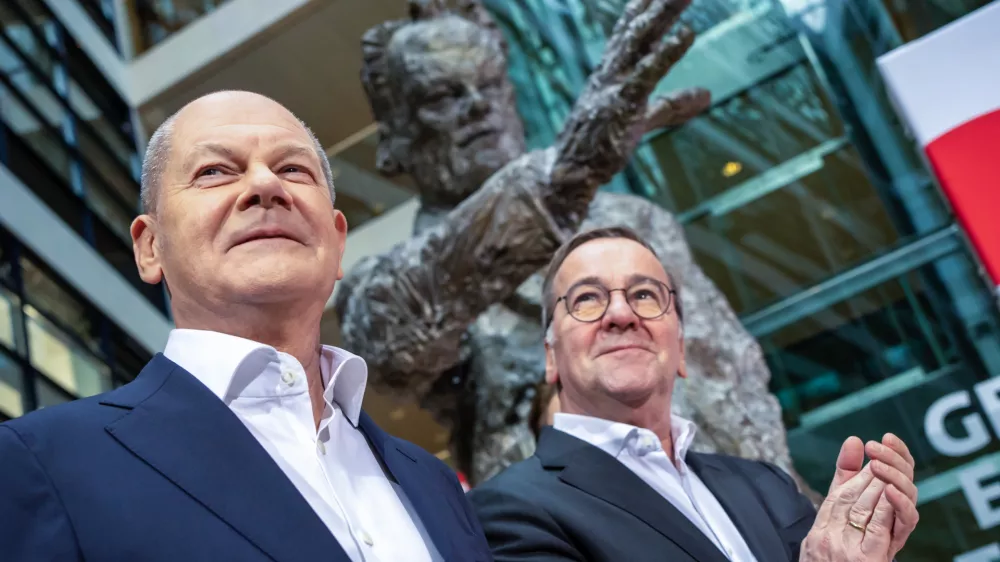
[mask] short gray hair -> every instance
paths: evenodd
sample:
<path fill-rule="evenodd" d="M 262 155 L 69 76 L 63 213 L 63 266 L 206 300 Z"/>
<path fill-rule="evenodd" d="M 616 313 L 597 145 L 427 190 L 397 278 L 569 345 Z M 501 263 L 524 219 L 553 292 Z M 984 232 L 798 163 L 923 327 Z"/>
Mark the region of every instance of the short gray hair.
<path fill-rule="evenodd" d="M 148 213 L 155 213 L 158 191 L 161 186 L 169 155 L 174 126 L 180 110 L 166 119 L 154 132 L 150 138 L 145 151 L 142 164 L 140 183 L 140 194 L 143 212 Z M 310 137 L 321 165 L 322 171 L 331 195 L 331 203 L 335 202 L 336 197 L 331 164 L 324 148 L 316 135 L 302 120 L 295 117 Z"/>

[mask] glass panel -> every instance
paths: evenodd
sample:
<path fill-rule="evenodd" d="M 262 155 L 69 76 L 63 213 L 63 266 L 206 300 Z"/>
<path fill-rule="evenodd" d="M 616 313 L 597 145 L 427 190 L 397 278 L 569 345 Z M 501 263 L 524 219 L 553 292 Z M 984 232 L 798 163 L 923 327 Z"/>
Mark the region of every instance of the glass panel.
<path fill-rule="evenodd" d="M 817 425 L 841 408 L 840 400 L 849 395 L 854 401 L 867 392 L 892 388 L 907 381 L 918 381 L 946 367 L 963 361 L 963 349 L 956 329 L 957 316 L 947 309 L 947 296 L 928 282 L 935 273 L 931 268 L 923 268 L 873 288 L 842 302 L 832 304 L 823 312 L 787 326 L 761 340 L 772 369 L 772 387 L 784 408 L 785 422 L 788 427 Z"/>
<path fill-rule="evenodd" d="M 79 346 L 30 306 L 25 306 L 28 328 L 31 363 L 51 379 L 69 392 L 82 397 L 91 396 L 111 389 L 110 368 Z"/>
<path fill-rule="evenodd" d="M 0 344 L 11 350 L 16 350 L 19 348 L 18 341 L 20 338 L 18 335 L 18 317 L 20 314 L 20 309 L 19 302 L 16 296 L 12 294 L 0 286 Z"/>
<path fill-rule="evenodd" d="M 19 99 L 4 86 L 0 84 L 0 113 L 7 127 L 24 141 L 60 176 L 67 186 L 72 185 L 70 179 L 70 162 L 62 141 L 53 131 L 40 121 L 23 105 Z M 31 184 L 30 179 L 25 182 Z"/>
<path fill-rule="evenodd" d="M 90 101 L 97 106 L 102 117 L 120 137 L 121 141 L 135 150 L 135 141 L 132 129 L 131 114 L 128 106 L 99 70 L 68 33 L 63 35 L 67 64 L 72 78 L 71 85 L 71 96 L 75 96 L 73 92 L 78 86 L 83 90 Z M 82 100 L 75 100 L 71 97 L 71 103 L 82 103 Z"/>
<path fill-rule="evenodd" d="M 125 244 L 131 245 L 130 227 L 132 220 L 136 217 L 135 207 L 129 207 L 118 193 L 112 191 L 108 184 L 98 178 L 86 167 L 81 166 L 84 187 L 88 206 L 98 215 L 111 230 Z"/>
<path fill-rule="evenodd" d="M 91 321 L 88 308 L 85 304 L 45 271 L 30 260 L 22 258 L 21 262 L 25 297 L 31 304 L 44 312 L 72 332 L 75 337 L 91 346 L 92 351 L 97 352 L 100 348 Z"/>
<path fill-rule="evenodd" d="M 686 232 L 694 257 L 706 273 L 720 288 L 738 313 L 746 313 L 793 294 L 847 268 L 895 247 L 903 240 L 879 196 L 866 180 L 861 161 L 854 148 L 840 143 L 824 145 L 837 150 L 813 150 L 792 159 L 735 187 L 725 194 L 702 205 L 701 215 L 687 214 Z M 926 184 L 923 191 L 933 190 L 932 185 Z"/>
<path fill-rule="evenodd" d="M 140 0 L 134 3 L 135 15 L 140 22 L 142 35 L 137 42 L 136 52 L 139 53 L 150 48 L 184 27 L 217 8 L 228 0 Z"/>
<path fill-rule="evenodd" d="M 20 18 L 22 13 L 9 6 L 0 6 L 0 20 L 6 23 L 2 31 L 18 49 L 22 53 L 44 74 L 51 75 L 55 65 L 54 60 L 46 42 L 42 39 L 44 35 L 41 26 L 45 25 L 49 19 L 47 15 L 40 12 L 28 10 L 29 20 L 35 28 L 29 27 L 28 22 Z M 14 55 L 6 51 L 10 48 L 5 43 L 0 52 L 4 52 L 5 57 Z"/>
<path fill-rule="evenodd" d="M 71 401 L 72 397 L 68 396 L 53 385 L 53 384 L 46 380 L 44 376 L 37 375 L 34 377 L 35 383 L 35 388 L 38 405 L 38 409 L 57 405 Z"/>
<path fill-rule="evenodd" d="M 23 415 L 22 389 L 23 385 L 23 373 L 18 363 L 4 351 L 0 348 L 0 414 L 4 415 L 9 418 L 17 417 Z"/>
<path fill-rule="evenodd" d="M 78 131 L 82 150 L 85 154 L 96 154 L 98 150 L 102 159 L 109 160 L 114 157 L 120 166 L 114 170 L 120 174 L 122 169 L 132 181 L 128 193 L 134 192 L 137 187 L 131 177 L 129 170 L 135 151 L 126 140 L 120 132 L 116 130 L 100 109 L 81 88 L 73 81 L 70 85 L 69 102 L 78 117 L 86 122 L 89 127 L 81 126 Z M 93 129 L 93 134 L 100 138 L 103 146 L 95 146 L 97 139 L 92 138 L 92 133 L 87 129 Z"/>
<path fill-rule="evenodd" d="M 688 211 L 711 198 L 792 158 L 803 154 L 831 139 L 841 139 L 845 128 L 814 72 L 805 65 L 799 65 L 773 79 L 759 84 L 672 132 L 653 138 L 649 143 L 664 174 L 664 187 L 652 199 L 675 212 Z"/>
<path fill-rule="evenodd" d="M 111 45 L 117 49 L 119 48 L 116 34 L 114 0 L 78 0 L 92 20 L 102 32 Z"/>

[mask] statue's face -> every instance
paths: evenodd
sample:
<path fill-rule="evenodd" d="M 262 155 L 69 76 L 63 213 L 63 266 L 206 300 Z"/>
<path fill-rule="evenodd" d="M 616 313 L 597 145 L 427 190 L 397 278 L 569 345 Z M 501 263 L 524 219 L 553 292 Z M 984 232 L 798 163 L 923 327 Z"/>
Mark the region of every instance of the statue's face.
<path fill-rule="evenodd" d="M 392 81 L 406 107 L 398 110 L 405 113 L 407 123 L 394 132 L 407 138 L 407 150 L 396 157 L 421 188 L 423 197 L 436 203 L 457 204 L 476 190 L 497 170 L 524 152 L 523 126 L 516 111 L 513 88 L 507 77 L 506 59 L 500 44 L 491 33 L 459 17 L 446 17 L 408 25 L 395 34 L 389 48 Z"/>

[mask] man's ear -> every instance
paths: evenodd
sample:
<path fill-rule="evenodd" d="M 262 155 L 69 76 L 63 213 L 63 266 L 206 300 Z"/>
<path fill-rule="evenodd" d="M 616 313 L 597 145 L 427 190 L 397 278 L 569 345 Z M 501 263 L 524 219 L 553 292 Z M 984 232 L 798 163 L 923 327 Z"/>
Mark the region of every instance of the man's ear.
<path fill-rule="evenodd" d="M 155 219 L 151 216 L 144 214 L 136 218 L 131 224 L 130 231 L 133 243 L 134 256 L 140 278 L 145 282 L 151 284 L 157 284 L 163 280 L 163 273 L 157 240 L 157 227 Z"/>
<path fill-rule="evenodd" d="M 335 228 L 339 234 L 338 245 L 338 254 L 340 258 L 337 265 L 337 281 L 343 279 L 344 273 L 342 265 L 346 239 L 348 228 L 346 217 L 340 210 L 334 209 L 335 217 Z"/>
<path fill-rule="evenodd" d="M 545 368 L 545 382 L 550 385 L 558 384 L 559 378 L 554 355 L 554 350 L 547 339 L 544 344 L 545 348 L 546 361 Z"/>

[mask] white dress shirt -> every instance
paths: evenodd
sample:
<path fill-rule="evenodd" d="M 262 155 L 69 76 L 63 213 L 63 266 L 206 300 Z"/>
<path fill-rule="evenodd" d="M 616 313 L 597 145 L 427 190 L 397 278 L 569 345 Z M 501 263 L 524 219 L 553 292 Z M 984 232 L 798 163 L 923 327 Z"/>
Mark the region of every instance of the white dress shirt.
<path fill-rule="evenodd" d="M 323 346 L 321 356 L 325 408 L 317 431 L 303 367 L 295 358 L 272 347 L 238 337 L 208 331 L 176 329 L 171 332 L 163 355 L 195 376 L 229 407 L 288 477 L 354 562 L 436 562 L 442 559 L 404 491 L 388 479 L 358 425 L 367 377 L 367 365 L 362 358 L 335 347 Z"/>
<path fill-rule="evenodd" d="M 663 449 L 659 438 L 651 430 L 588 416 L 558 413 L 554 417 L 554 428 L 587 442 L 606 452 L 623 464 L 681 512 L 733 562 L 757 562 L 739 531 L 715 496 L 684 461 L 697 427 L 692 422 L 677 416 L 670 418 L 675 464 Z"/>

